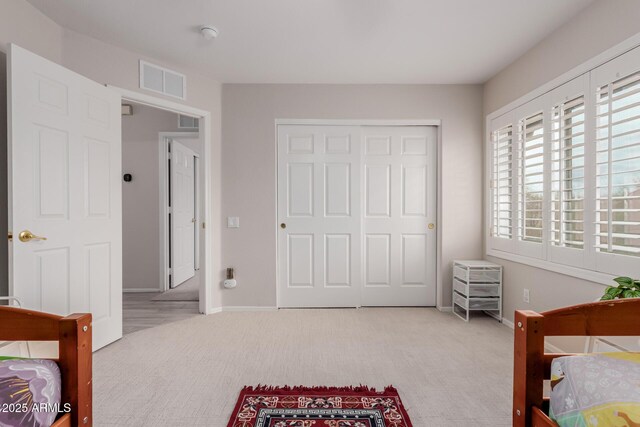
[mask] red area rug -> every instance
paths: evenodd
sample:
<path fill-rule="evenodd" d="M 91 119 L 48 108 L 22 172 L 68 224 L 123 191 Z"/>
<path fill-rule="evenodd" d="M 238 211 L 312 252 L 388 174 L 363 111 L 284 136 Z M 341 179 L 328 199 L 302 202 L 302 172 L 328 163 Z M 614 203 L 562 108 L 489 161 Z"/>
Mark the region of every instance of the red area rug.
<path fill-rule="evenodd" d="M 413 427 L 396 389 L 390 386 L 381 392 L 365 386 L 355 387 L 312 387 L 279 387 L 260 386 L 256 387 L 245 387 L 241 392 L 227 427 Z"/>

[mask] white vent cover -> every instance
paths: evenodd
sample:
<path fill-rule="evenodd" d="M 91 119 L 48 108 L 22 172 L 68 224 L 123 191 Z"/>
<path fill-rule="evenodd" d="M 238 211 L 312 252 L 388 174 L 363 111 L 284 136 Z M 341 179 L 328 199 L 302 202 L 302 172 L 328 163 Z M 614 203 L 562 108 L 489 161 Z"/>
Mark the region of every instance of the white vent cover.
<path fill-rule="evenodd" d="M 186 76 L 159 66 L 140 60 L 140 88 L 184 100 L 186 97 Z"/>
<path fill-rule="evenodd" d="M 178 128 L 183 129 L 195 129 L 195 130 L 199 129 L 199 119 L 194 117 L 184 115 L 180 114 L 178 117 Z"/>

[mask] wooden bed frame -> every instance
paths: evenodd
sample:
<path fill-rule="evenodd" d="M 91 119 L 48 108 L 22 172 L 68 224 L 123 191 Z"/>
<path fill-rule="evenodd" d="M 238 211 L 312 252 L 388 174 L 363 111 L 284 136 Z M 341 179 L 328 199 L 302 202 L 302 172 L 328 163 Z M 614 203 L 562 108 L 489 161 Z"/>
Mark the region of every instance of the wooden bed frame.
<path fill-rule="evenodd" d="M 550 378 L 551 361 L 555 358 L 572 354 L 544 353 L 544 341 L 546 336 L 640 336 L 640 299 L 621 299 L 573 306 L 541 313 L 530 311 L 516 311 L 515 318 L 513 421 L 513 427 L 558 427 L 558 425 L 548 417 L 548 398 L 543 398 L 543 381 Z"/>
<path fill-rule="evenodd" d="M 71 411 L 60 416 L 51 427 L 86 426 L 91 426 L 93 421 L 92 416 L 92 314 L 72 314 L 65 317 L 13 307 L 0 306 L 0 341 L 57 341 L 59 345 L 59 357 L 56 361 L 61 371 L 61 404 L 71 403 Z"/>

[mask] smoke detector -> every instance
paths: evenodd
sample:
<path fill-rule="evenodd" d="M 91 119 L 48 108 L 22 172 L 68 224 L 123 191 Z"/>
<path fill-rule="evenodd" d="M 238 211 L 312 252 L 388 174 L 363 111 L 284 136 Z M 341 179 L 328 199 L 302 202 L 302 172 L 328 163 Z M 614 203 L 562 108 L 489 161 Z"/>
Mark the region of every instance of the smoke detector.
<path fill-rule="evenodd" d="M 211 25 L 202 25 L 200 29 L 201 34 L 205 39 L 210 40 L 217 38 L 219 34 L 219 30 L 215 27 Z"/>

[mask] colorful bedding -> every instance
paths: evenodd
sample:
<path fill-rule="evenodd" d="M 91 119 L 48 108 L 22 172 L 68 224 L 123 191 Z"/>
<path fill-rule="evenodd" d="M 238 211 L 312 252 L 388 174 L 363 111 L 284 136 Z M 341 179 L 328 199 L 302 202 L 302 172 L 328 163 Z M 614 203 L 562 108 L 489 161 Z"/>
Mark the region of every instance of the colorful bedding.
<path fill-rule="evenodd" d="M 57 417 L 61 398 L 61 380 L 60 371 L 56 363 L 50 360 L 26 359 L 8 359 L 2 358 L 0 362 L 0 427 L 16 427 L 20 426 L 47 427 L 51 425 Z"/>
<path fill-rule="evenodd" d="M 640 426 L 640 353 L 602 353 L 562 357 L 553 360 L 551 370 L 550 416 L 562 427 L 605 427 Z"/>

